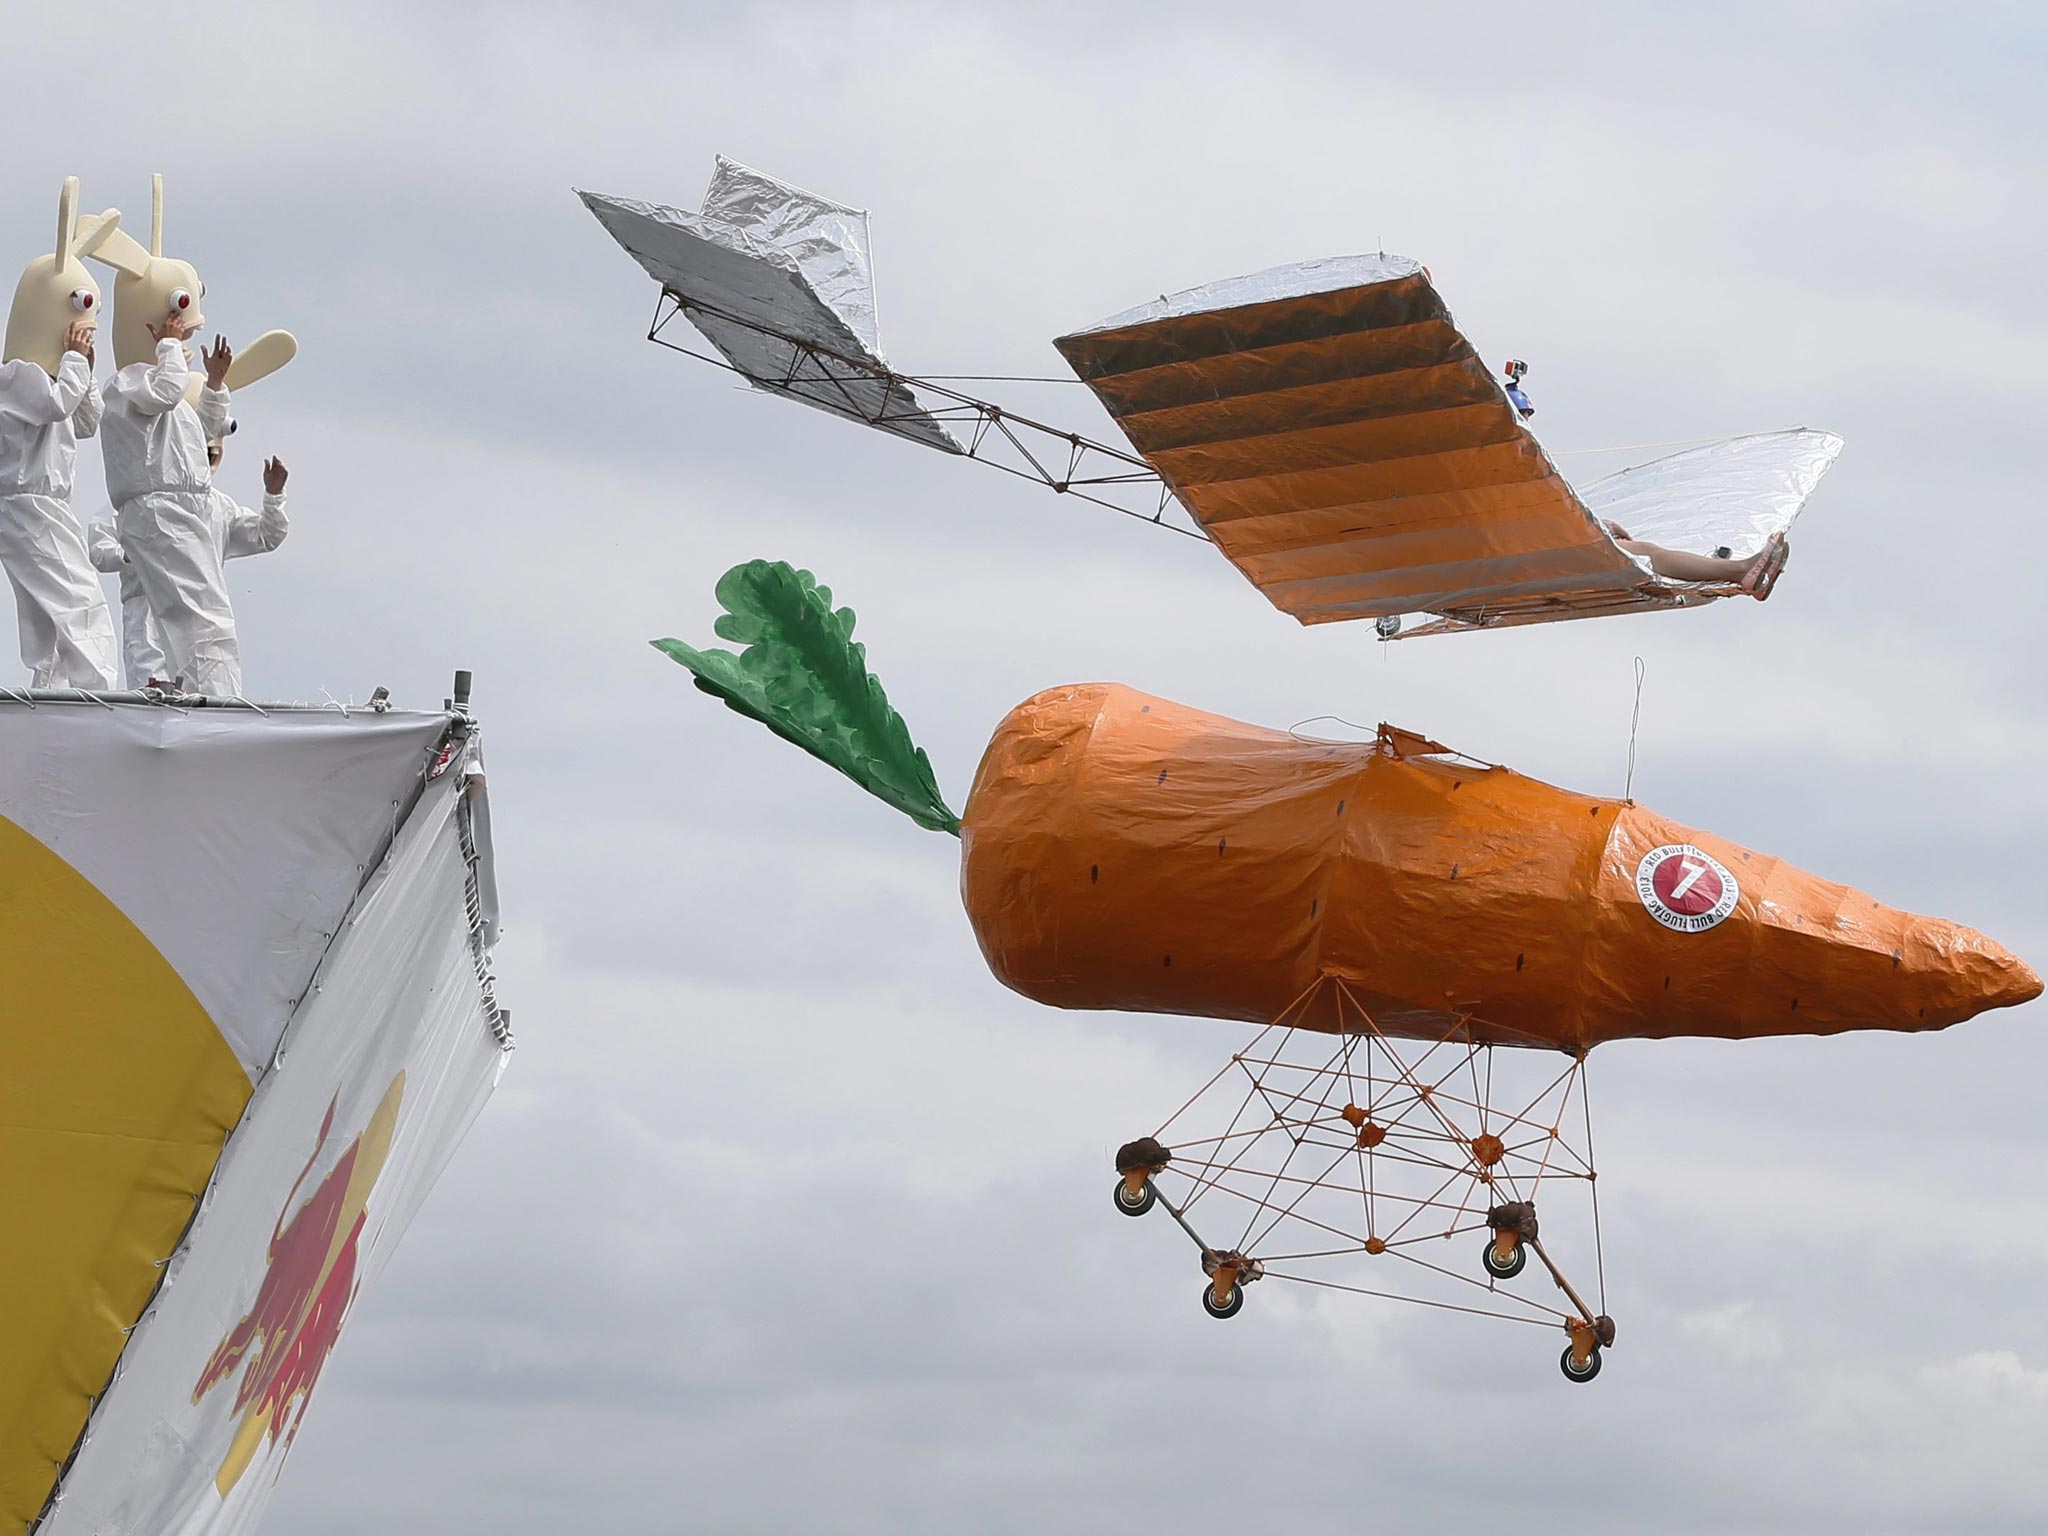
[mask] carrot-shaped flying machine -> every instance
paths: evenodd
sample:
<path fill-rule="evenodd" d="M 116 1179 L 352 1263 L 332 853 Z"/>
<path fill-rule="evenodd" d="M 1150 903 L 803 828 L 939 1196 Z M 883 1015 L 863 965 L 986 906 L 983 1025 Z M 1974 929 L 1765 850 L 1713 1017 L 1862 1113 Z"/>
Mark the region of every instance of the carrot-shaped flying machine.
<path fill-rule="evenodd" d="M 1967 927 L 1906 912 L 1624 801 L 1573 794 L 1384 726 L 1373 743 L 1322 742 L 1238 723 L 1108 683 L 1049 688 L 999 723 L 958 818 L 852 638 L 855 617 L 802 570 L 754 561 L 720 579 L 718 635 L 746 647 L 740 654 L 656 641 L 708 691 L 838 769 L 924 826 L 961 836 L 963 901 L 990 968 L 1006 985 L 1044 1004 L 1237 1018 L 1321 1038 L 1344 1064 L 1282 1094 L 1248 1071 L 1292 1146 L 1330 1145 L 1345 1163 L 1403 1151 L 1488 1197 L 1486 1265 L 1495 1279 L 1518 1273 L 1537 1231 L 1532 1204 L 1514 1178 L 1521 1129 L 1542 1145 L 1542 1180 L 1562 1138 L 1557 1116 L 1508 1113 L 1504 1130 L 1475 1069 L 1460 1121 L 1435 1067 L 1419 1072 L 1405 1041 L 1471 1058 L 1495 1045 L 1562 1048 L 1578 1067 L 1591 1046 L 1615 1039 L 1937 1029 L 2041 994 L 2041 979 L 2010 952 Z M 1203 1245 L 1210 1311 L 1227 1316 L 1241 1303 L 1240 1282 L 1271 1271 L 1255 1255 Z M 1119 1206 L 1142 1211 L 1173 1154 L 1151 1137 L 1119 1154 Z M 1565 1373 L 1588 1379 L 1613 1331 L 1551 1270 L 1572 1301 Z M 1197 1190 L 1229 1187 L 1254 1134 L 1238 1121 L 1197 1159 Z M 1292 1220 L 1327 1178 L 1280 1172 L 1253 1203 Z M 1361 1045 L 1384 1056 L 1379 1098 L 1352 1058 Z M 1348 1251 L 1378 1254 L 1401 1240 L 1366 1231 Z M 1343 1183 L 1371 1196 L 1378 1177 Z"/>

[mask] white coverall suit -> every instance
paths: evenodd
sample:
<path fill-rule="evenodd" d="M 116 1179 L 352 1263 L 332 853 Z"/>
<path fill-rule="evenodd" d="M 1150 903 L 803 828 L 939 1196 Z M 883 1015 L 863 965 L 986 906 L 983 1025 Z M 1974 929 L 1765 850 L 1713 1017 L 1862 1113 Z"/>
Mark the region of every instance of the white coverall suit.
<path fill-rule="evenodd" d="M 213 521 L 206 441 L 227 433 L 229 396 L 225 390 L 203 389 L 196 410 L 184 400 L 191 367 L 183 344 L 167 339 L 158 344 L 156 362 L 125 366 L 108 382 L 101 438 L 109 493 L 115 505 L 120 540 L 161 633 L 166 666 L 186 690 L 217 697 L 240 697 L 242 684 L 239 648 Z"/>
<path fill-rule="evenodd" d="M 104 523 L 94 526 L 90 542 L 91 560 L 98 571 L 120 575 L 122 646 L 126 688 L 140 690 L 153 679 L 168 680 L 169 673 L 161 636 L 133 563 L 127 560 L 116 530 Z M 274 551 L 283 541 L 289 530 L 285 493 L 265 493 L 260 511 L 251 511 L 214 486 L 207 495 L 215 545 L 223 561 Z"/>
<path fill-rule="evenodd" d="M 0 364 L 0 558 L 14 591 L 23 661 L 30 671 L 32 687 L 114 688 L 115 647 L 111 616 L 88 554 L 84 531 L 70 507 L 78 437 L 91 437 L 100 427 L 103 401 L 86 357 L 67 350 L 54 379 L 37 363 L 22 359 Z"/>

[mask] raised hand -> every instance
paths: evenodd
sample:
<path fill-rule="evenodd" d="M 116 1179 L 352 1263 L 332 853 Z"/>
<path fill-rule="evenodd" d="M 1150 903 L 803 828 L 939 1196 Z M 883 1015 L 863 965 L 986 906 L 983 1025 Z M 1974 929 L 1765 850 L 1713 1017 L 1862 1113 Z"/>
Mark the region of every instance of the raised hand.
<path fill-rule="evenodd" d="M 265 494 L 277 495 L 284 492 L 288 476 L 287 467 L 281 459 L 274 457 L 264 460 L 262 477 Z"/>
<path fill-rule="evenodd" d="M 224 387 L 227 373 L 233 359 L 233 352 L 223 335 L 217 334 L 213 346 L 205 351 L 203 358 L 208 388 L 218 390 Z"/>
<path fill-rule="evenodd" d="M 94 344 L 95 326 L 91 321 L 79 320 L 68 325 L 65 338 L 65 350 L 83 355 L 90 364 L 94 359 Z"/>
<path fill-rule="evenodd" d="M 167 339 L 182 342 L 198 331 L 196 320 L 182 313 L 173 312 L 160 325 L 145 323 L 145 327 L 154 340 L 160 342 Z"/>

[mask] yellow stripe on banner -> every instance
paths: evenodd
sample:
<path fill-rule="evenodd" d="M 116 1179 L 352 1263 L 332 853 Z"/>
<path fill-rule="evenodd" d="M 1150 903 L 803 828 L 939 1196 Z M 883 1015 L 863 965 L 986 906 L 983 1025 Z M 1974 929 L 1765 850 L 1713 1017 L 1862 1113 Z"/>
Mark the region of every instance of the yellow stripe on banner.
<path fill-rule="evenodd" d="M 67 1457 L 153 1288 L 251 1093 L 251 1082 L 214 1024 L 176 972 L 120 909 L 49 849 L 13 823 L 0 817 L 0 1536 L 16 1536 L 39 1514 Z"/>

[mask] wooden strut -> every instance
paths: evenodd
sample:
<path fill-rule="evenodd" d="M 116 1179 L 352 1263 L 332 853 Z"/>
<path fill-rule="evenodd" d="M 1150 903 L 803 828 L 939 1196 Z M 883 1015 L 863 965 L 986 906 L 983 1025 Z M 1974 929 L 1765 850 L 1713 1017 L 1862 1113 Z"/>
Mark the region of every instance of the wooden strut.
<path fill-rule="evenodd" d="M 1220 1252 L 1210 1247 L 1194 1229 L 1180 1208 L 1154 1186 L 1156 1199 L 1195 1244 L 1200 1254 L 1203 1269 L 1211 1281 L 1210 1292 L 1214 1305 L 1219 1309 L 1228 1306 L 1232 1289 L 1261 1277 L 1262 1264 L 1236 1251 Z"/>
<path fill-rule="evenodd" d="M 1612 1342 L 1614 1329 L 1611 1319 L 1596 1315 L 1570 1284 L 1544 1249 L 1540 1239 L 1532 1238 L 1526 1241 L 1548 1271 L 1557 1287 L 1564 1293 L 1578 1312 L 1578 1317 L 1567 1320 L 1565 1326 L 1570 1336 L 1575 1368 L 1583 1369 L 1595 1348 Z M 1504 1231 L 1496 1234 L 1497 1248 L 1500 1238 L 1514 1234 Z"/>
<path fill-rule="evenodd" d="M 1581 1318 L 1590 1326 L 1593 1315 L 1591 1310 L 1566 1279 L 1560 1269 L 1549 1257 L 1539 1239 L 1530 1239 L 1528 1243 L 1549 1272 L 1554 1282 L 1578 1310 Z"/>

